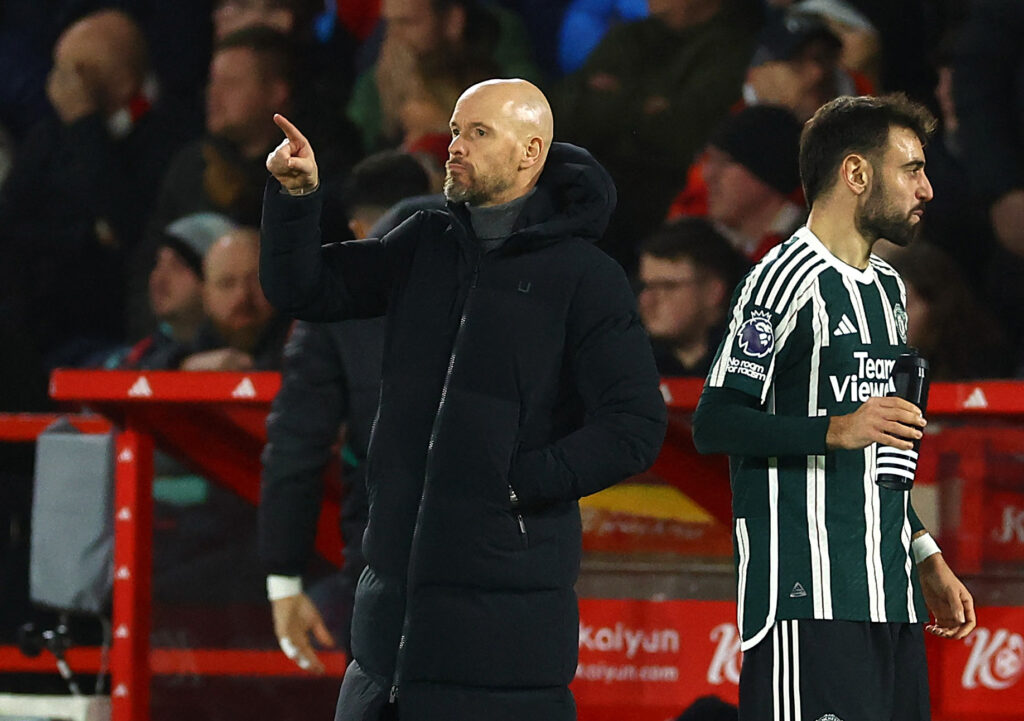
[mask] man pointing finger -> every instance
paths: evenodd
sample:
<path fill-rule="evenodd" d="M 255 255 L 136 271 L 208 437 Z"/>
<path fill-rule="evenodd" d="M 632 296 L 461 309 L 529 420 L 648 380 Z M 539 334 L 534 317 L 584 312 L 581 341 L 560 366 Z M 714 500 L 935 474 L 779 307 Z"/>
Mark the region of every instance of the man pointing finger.
<path fill-rule="evenodd" d="M 548 101 L 535 86 L 520 80 L 493 80 L 470 87 L 454 106 L 445 187 L 447 210 L 420 212 L 383 238 L 321 246 L 318 224 L 321 202 L 313 150 L 285 118 L 276 118 L 287 138 L 267 160 L 273 179 L 265 194 L 261 275 L 267 297 L 282 311 L 311 322 L 387 315 L 379 411 L 366 464 L 370 508 L 363 548 L 368 565 L 357 588 L 352 628 L 352 662 L 344 678 L 336 718 L 340 721 L 381 719 L 467 721 L 533 718 L 560 721 L 576 718 L 570 685 L 578 654 L 578 616 L 574 586 L 579 570 L 581 535 L 578 499 L 645 469 L 657 455 L 665 430 L 665 410 L 650 346 L 639 321 L 631 289 L 620 267 L 592 245 L 604 232 L 615 201 L 615 189 L 605 170 L 583 149 L 555 142 Z"/>

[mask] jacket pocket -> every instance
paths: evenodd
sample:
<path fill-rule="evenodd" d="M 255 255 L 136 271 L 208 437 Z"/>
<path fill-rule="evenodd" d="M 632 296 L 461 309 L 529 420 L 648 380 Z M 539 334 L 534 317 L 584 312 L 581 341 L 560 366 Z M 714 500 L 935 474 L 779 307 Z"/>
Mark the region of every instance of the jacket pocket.
<path fill-rule="evenodd" d="M 509 498 L 509 512 L 516 524 L 516 529 L 520 535 L 523 548 L 529 548 L 529 538 L 525 515 L 521 506 L 519 496 L 515 488 L 512 483 L 512 471 L 515 460 L 519 450 L 520 445 L 517 441 L 513 446 L 513 450 L 508 460 L 506 474 Z"/>

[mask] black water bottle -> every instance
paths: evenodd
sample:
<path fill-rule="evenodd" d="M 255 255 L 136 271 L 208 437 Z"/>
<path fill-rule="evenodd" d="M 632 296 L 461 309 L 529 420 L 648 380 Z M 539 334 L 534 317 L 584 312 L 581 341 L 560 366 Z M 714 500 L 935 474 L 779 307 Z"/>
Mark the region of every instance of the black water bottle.
<path fill-rule="evenodd" d="M 926 410 L 929 386 L 928 375 L 928 362 L 913 349 L 901 355 L 896 359 L 891 375 L 894 386 L 894 390 L 886 395 L 903 398 L 918 407 L 923 415 Z M 913 485 L 917 466 L 920 443 L 920 438 L 914 442 L 912 451 L 879 445 L 876 460 L 876 484 L 884 488 L 900 491 L 909 491 Z"/>

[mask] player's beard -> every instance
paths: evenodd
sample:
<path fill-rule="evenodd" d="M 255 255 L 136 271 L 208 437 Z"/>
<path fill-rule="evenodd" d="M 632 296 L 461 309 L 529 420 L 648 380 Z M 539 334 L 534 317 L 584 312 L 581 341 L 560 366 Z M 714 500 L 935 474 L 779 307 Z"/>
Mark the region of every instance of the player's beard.
<path fill-rule="evenodd" d="M 871 191 L 863 207 L 858 212 L 855 218 L 855 226 L 862 236 L 872 241 L 882 238 L 904 248 L 916 238 L 920 231 L 921 219 L 913 220 L 912 212 L 924 208 L 923 202 L 906 213 L 900 210 L 888 200 L 884 187 L 876 185 Z"/>
<path fill-rule="evenodd" d="M 511 174 L 507 176 L 495 175 L 488 177 L 478 177 L 473 170 L 464 164 L 461 179 L 457 179 L 447 167 L 443 190 L 446 199 L 452 202 L 463 202 L 475 206 L 485 205 L 512 187 L 514 178 Z"/>

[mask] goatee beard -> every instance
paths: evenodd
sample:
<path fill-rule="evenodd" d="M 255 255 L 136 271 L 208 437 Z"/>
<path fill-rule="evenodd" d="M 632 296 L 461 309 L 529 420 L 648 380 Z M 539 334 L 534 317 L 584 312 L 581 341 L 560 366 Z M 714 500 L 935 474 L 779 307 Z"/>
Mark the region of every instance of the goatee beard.
<path fill-rule="evenodd" d="M 905 247 L 915 240 L 920 232 L 921 221 L 911 224 L 909 214 L 905 216 L 884 201 L 880 188 L 875 188 L 864 207 L 855 218 L 855 226 L 860 234 L 871 242 L 881 239 L 885 239 L 898 246 Z M 922 209 L 922 205 L 910 211 Z"/>
<path fill-rule="evenodd" d="M 457 183 L 451 174 L 447 172 L 443 187 L 444 195 L 448 201 L 457 203 L 462 202 L 476 206 L 487 204 L 511 187 L 511 181 L 501 178 L 490 178 L 485 180 L 478 178 L 474 185 L 465 185 Z"/>
<path fill-rule="evenodd" d="M 463 202 L 471 202 L 472 193 L 470 193 L 469 188 L 458 184 L 448 171 L 443 186 L 443 192 L 445 197 L 448 201 L 456 203 Z"/>

